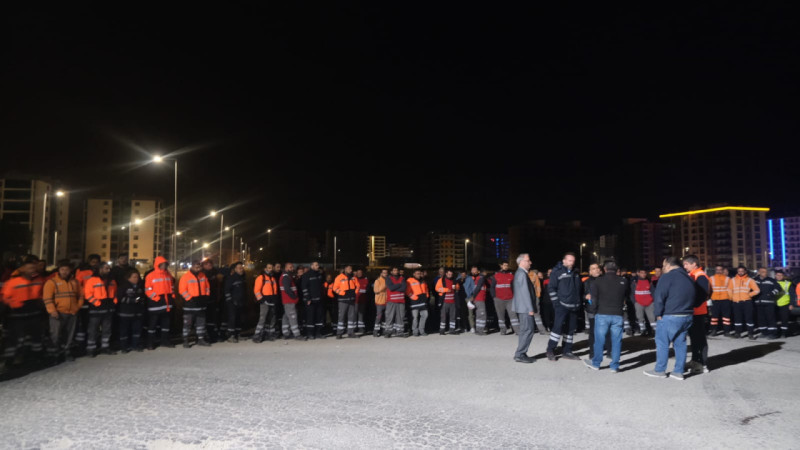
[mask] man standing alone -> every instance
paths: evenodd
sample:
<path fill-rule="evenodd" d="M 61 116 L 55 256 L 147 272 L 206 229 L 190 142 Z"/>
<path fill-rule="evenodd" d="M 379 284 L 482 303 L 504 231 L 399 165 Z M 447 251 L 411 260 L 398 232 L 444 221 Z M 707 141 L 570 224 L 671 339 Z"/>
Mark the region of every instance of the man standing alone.
<path fill-rule="evenodd" d="M 573 339 L 577 324 L 577 314 L 580 303 L 581 280 L 578 271 L 574 270 L 575 254 L 570 252 L 565 254 L 562 260 L 552 269 L 547 289 L 555 311 L 555 318 L 548 343 L 546 352 L 548 360 L 556 361 L 554 351 L 562 337 L 562 329 L 567 328 L 567 334 L 564 340 L 562 357 L 571 360 L 580 360 L 580 358 L 572 353 Z"/>
<path fill-rule="evenodd" d="M 528 276 L 531 264 L 531 262 L 528 254 L 523 253 L 518 256 L 516 261 L 518 268 L 514 276 L 513 283 L 513 295 L 511 303 L 511 312 L 517 314 L 520 324 L 520 329 L 518 335 L 518 346 L 515 353 L 514 361 L 524 363 L 533 363 L 535 359 L 527 355 L 534 331 L 534 316 L 537 312 L 536 308 L 536 304 L 533 300 L 535 297 L 533 286 Z"/>
<path fill-rule="evenodd" d="M 666 370 L 669 357 L 669 347 L 671 343 L 675 353 L 675 366 L 669 377 L 681 381 L 685 379 L 683 375 L 686 358 L 686 336 L 693 319 L 693 303 L 695 299 L 695 290 L 694 283 L 686 272 L 681 270 L 679 258 L 673 256 L 663 259 L 663 274 L 660 278 L 654 294 L 654 312 L 657 322 L 655 341 L 657 358 L 655 370 L 645 370 L 644 374 L 651 377 L 667 378 Z"/>

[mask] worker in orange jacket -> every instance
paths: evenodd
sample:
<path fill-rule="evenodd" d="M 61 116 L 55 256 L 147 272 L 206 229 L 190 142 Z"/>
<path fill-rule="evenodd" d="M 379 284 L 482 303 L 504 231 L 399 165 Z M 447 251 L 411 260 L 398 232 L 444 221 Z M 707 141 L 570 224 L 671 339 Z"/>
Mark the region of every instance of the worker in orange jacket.
<path fill-rule="evenodd" d="M 148 349 L 152 350 L 155 349 L 155 341 L 156 327 L 160 325 L 161 331 L 161 345 L 170 348 L 174 348 L 174 344 L 170 343 L 170 312 L 174 304 L 175 293 L 174 292 L 174 279 L 168 270 L 169 266 L 168 260 L 162 256 L 155 257 L 154 270 L 145 276 L 145 293 L 148 298 Z"/>
<path fill-rule="evenodd" d="M 49 315 L 50 333 L 52 347 L 51 351 L 54 357 L 58 357 L 63 353 L 67 361 L 75 360 L 71 349 L 77 321 L 77 315 L 84 303 L 83 294 L 77 281 L 72 275 L 72 265 L 69 260 L 63 260 L 58 263 L 56 276 L 46 281 L 43 287 L 43 298 L 45 306 Z"/>
<path fill-rule="evenodd" d="M 740 265 L 737 269 L 737 275 L 729 281 L 728 293 L 733 303 L 734 322 L 735 330 L 734 338 L 742 338 L 741 333 L 743 329 L 743 324 L 747 324 L 748 336 L 752 341 L 755 337 L 754 311 L 752 298 L 761 292 L 754 280 L 749 277 L 747 269 L 744 265 Z"/>
<path fill-rule="evenodd" d="M 388 269 L 382 269 L 379 277 L 375 281 L 373 285 L 373 291 L 375 296 L 376 316 L 373 329 L 373 337 L 379 337 L 383 329 L 385 333 L 385 327 L 384 325 L 387 299 L 386 286 L 385 280 L 388 275 Z"/>
<path fill-rule="evenodd" d="M 24 356 L 18 352 L 22 349 L 26 334 L 30 337 L 31 351 L 39 358 L 42 351 L 42 322 L 41 318 L 44 307 L 42 299 L 42 280 L 36 277 L 36 264 L 34 260 L 28 258 L 18 270 L 16 275 L 4 283 L 2 289 L 2 301 L 9 310 L 7 314 L 7 331 L 4 337 L 4 349 L 5 365 L 3 370 L 7 369 L 13 364 L 21 364 Z"/>
<path fill-rule="evenodd" d="M 413 272 L 413 276 L 407 279 L 406 290 L 406 295 L 408 296 L 412 315 L 412 336 L 428 336 L 425 330 L 428 314 L 428 309 L 429 293 L 428 286 L 422 276 L 422 271 L 417 269 Z"/>
<path fill-rule="evenodd" d="M 209 280 L 203 272 L 199 260 L 193 261 L 189 271 L 182 276 L 179 282 L 179 292 L 185 302 L 183 308 L 183 327 L 182 331 L 183 343 L 183 348 L 191 348 L 189 341 L 189 335 L 194 326 L 197 338 L 197 345 L 202 346 L 211 346 L 206 339 L 206 331 L 205 327 L 206 319 L 206 308 L 210 300 L 211 290 Z"/>
<path fill-rule="evenodd" d="M 731 309 L 732 309 L 728 288 L 731 280 L 725 267 L 718 264 L 715 268 L 715 274 L 709 279 L 711 286 L 711 304 L 710 335 L 716 335 L 724 332 L 725 337 L 732 335 Z"/>
<path fill-rule="evenodd" d="M 341 340 L 346 329 L 350 338 L 355 338 L 355 332 L 357 313 L 355 305 L 356 296 L 359 288 L 359 284 L 353 273 L 352 265 L 345 266 L 344 272 L 336 277 L 333 284 L 333 289 L 337 296 L 338 300 L 338 307 L 337 338 Z"/>
<path fill-rule="evenodd" d="M 111 329 L 113 316 L 117 302 L 116 293 L 116 284 L 110 275 L 110 266 L 106 264 L 101 264 L 95 273 L 84 285 L 84 295 L 85 301 L 89 306 L 89 323 L 87 333 L 87 353 L 92 357 L 97 356 L 97 345 L 98 329 L 102 327 L 101 344 L 101 352 L 105 354 L 114 354 L 110 347 Z"/>
<path fill-rule="evenodd" d="M 259 306 L 259 320 L 253 336 L 253 342 L 258 343 L 263 342 L 265 327 L 266 329 L 266 339 L 270 341 L 274 341 L 275 328 L 276 322 L 276 305 L 279 298 L 279 291 L 276 278 L 273 274 L 274 266 L 271 264 L 267 264 L 264 269 L 262 274 L 255 278 L 254 293 L 256 302 Z"/>
<path fill-rule="evenodd" d="M 79 285 L 81 293 L 83 293 L 84 285 L 94 274 L 100 265 L 101 257 L 97 254 L 90 254 L 87 258 L 87 262 L 81 265 L 75 272 L 75 278 Z M 84 302 L 78 314 L 76 327 L 75 342 L 79 350 L 85 350 L 86 342 L 86 333 L 88 328 L 89 316 L 89 305 Z"/>

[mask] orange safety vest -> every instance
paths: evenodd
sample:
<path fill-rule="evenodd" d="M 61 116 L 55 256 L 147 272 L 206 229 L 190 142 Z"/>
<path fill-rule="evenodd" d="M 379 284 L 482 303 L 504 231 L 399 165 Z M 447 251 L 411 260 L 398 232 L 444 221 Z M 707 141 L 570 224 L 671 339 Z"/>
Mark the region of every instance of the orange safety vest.
<path fill-rule="evenodd" d="M 417 300 L 420 295 L 424 295 L 428 296 L 429 292 L 428 288 L 427 283 L 423 283 L 419 281 L 413 277 L 409 277 L 407 281 L 406 295 L 412 300 Z"/>
<path fill-rule="evenodd" d="M 333 283 L 324 282 L 323 286 L 327 291 L 327 296 L 330 298 L 334 298 Z"/>
<path fill-rule="evenodd" d="M 711 300 L 729 300 L 730 298 L 728 291 L 730 281 L 730 277 L 720 274 L 715 274 L 709 279 L 711 286 L 712 291 L 711 296 Z"/>
<path fill-rule="evenodd" d="M 84 287 L 84 294 L 86 302 L 96 307 L 100 307 L 102 304 L 102 300 L 108 299 L 112 299 L 115 305 L 118 301 L 116 297 L 116 282 L 109 277 L 109 282 L 106 284 L 100 276 L 94 276 L 87 281 Z"/>
<path fill-rule="evenodd" d="M 76 314 L 83 304 L 83 298 L 79 284 L 75 279 L 64 280 L 59 275 L 44 283 L 44 295 L 43 299 L 47 310 L 50 314 L 57 312 L 68 314 Z"/>
<path fill-rule="evenodd" d="M 689 273 L 692 280 L 696 282 L 699 277 L 704 277 L 708 278 L 706 274 L 701 267 L 699 267 Z M 705 301 L 699 306 L 694 309 L 694 315 L 708 315 L 707 301 Z"/>
<path fill-rule="evenodd" d="M 386 289 L 386 285 L 384 279 L 379 276 L 375 281 L 373 285 L 373 289 L 375 294 L 375 304 L 380 306 L 386 305 L 387 299 Z"/>
<path fill-rule="evenodd" d="M 730 280 L 728 291 L 731 299 L 735 302 L 750 301 L 755 296 L 759 294 L 760 290 L 754 281 L 750 277 L 746 275 L 742 277 L 737 274 L 734 278 Z"/>
<path fill-rule="evenodd" d="M 264 296 L 273 296 L 277 294 L 277 283 L 275 279 L 272 275 L 263 274 L 256 278 L 254 288 L 254 292 L 256 301 L 260 301 Z"/>
<path fill-rule="evenodd" d="M 83 270 L 77 270 L 75 275 L 75 279 L 79 282 L 81 288 L 84 288 L 85 284 L 88 280 L 94 276 L 94 272 L 93 269 L 87 269 Z"/>
<path fill-rule="evenodd" d="M 443 298 L 443 303 L 455 303 L 455 292 L 458 288 L 454 280 L 443 277 L 437 281 L 435 289 Z"/>
<path fill-rule="evenodd" d="M 210 286 L 207 276 L 202 272 L 198 272 L 196 275 L 190 271 L 182 276 L 179 283 L 179 291 L 184 299 L 187 302 L 196 297 L 205 296 L 210 296 Z"/>
<path fill-rule="evenodd" d="M 2 301 L 8 305 L 12 309 L 17 309 L 23 307 L 27 301 L 37 300 L 42 298 L 42 292 L 43 284 L 40 278 L 36 278 L 29 280 L 22 276 L 17 276 L 4 283 L 2 290 Z"/>
<path fill-rule="evenodd" d="M 357 293 L 359 289 L 359 285 L 358 280 L 354 277 L 348 278 L 346 274 L 341 274 L 336 277 L 333 285 L 335 293 L 341 296 L 346 294 L 346 291 L 353 290 Z"/>

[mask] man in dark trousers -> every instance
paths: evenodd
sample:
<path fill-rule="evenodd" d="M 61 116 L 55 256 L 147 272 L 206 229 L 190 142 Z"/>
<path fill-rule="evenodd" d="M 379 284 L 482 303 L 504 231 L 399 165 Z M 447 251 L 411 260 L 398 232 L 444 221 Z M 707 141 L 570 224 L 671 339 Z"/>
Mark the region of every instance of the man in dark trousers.
<path fill-rule="evenodd" d="M 693 374 L 706 373 L 709 371 L 707 366 L 708 356 L 708 343 L 706 337 L 706 319 L 708 315 L 708 310 L 707 303 L 710 296 L 710 285 L 709 278 L 700 266 L 698 257 L 694 255 L 687 255 L 683 260 L 683 266 L 686 271 L 694 282 L 695 288 L 695 292 L 693 316 L 692 324 L 689 331 L 692 351 L 692 358 L 689 363 L 689 367 Z"/>
<path fill-rule="evenodd" d="M 654 312 L 657 322 L 655 339 L 657 360 L 654 370 L 645 370 L 644 374 L 651 377 L 662 378 L 667 378 L 666 372 L 669 356 L 669 348 L 671 343 L 675 353 L 675 366 L 669 377 L 680 381 L 684 379 L 684 372 L 687 348 L 686 347 L 686 335 L 692 323 L 695 288 L 693 281 L 682 267 L 679 258 L 672 256 L 664 259 L 663 264 L 663 274 L 660 278 L 654 293 Z"/>
<path fill-rule="evenodd" d="M 573 339 L 577 324 L 577 315 L 580 304 L 581 286 L 580 273 L 574 269 L 575 253 L 567 252 L 563 258 L 552 270 L 547 288 L 555 313 L 555 317 L 547 347 L 546 354 L 549 361 L 556 361 L 554 351 L 562 337 L 562 333 L 565 328 L 567 333 L 564 338 L 562 358 L 572 360 L 580 360 L 580 358 L 572 353 Z"/>
<path fill-rule="evenodd" d="M 407 286 L 406 280 L 400 273 L 399 268 L 393 266 L 390 273 L 385 280 L 387 295 L 386 321 L 385 324 L 386 332 L 384 336 L 387 338 L 397 335 L 403 337 L 408 337 L 404 327 L 405 305 L 405 293 Z"/>
<path fill-rule="evenodd" d="M 324 281 L 323 276 L 319 269 L 319 263 L 315 261 L 311 263 L 310 269 L 305 272 L 301 278 L 301 288 L 306 306 L 305 310 L 306 314 L 305 326 L 306 328 L 306 336 L 311 339 L 323 338 L 321 331 L 324 319 L 324 312 L 322 303 L 323 295 L 323 285 Z"/>
<path fill-rule="evenodd" d="M 533 357 L 527 355 L 534 331 L 534 317 L 536 313 L 535 291 L 528 275 L 531 266 L 531 262 L 528 254 L 524 253 L 518 256 L 516 260 L 518 268 L 513 279 L 513 294 L 510 313 L 517 315 L 520 325 L 518 336 L 518 346 L 515 352 L 514 361 L 522 363 L 532 363 L 535 361 Z"/>
<path fill-rule="evenodd" d="M 224 290 L 226 303 L 227 319 L 228 342 L 234 343 L 238 343 L 242 325 L 242 318 L 245 302 L 247 298 L 246 287 L 245 272 L 243 263 L 237 261 L 232 265 L 231 272 L 226 278 Z"/>
<path fill-rule="evenodd" d="M 628 283 L 627 279 L 617 275 L 617 264 L 613 261 L 606 261 L 604 264 L 605 274 L 596 278 L 590 285 L 590 298 L 596 309 L 594 320 L 594 340 L 593 359 L 584 361 L 588 368 L 598 371 L 603 359 L 603 348 L 605 344 L 607 333 L 611 333 L 611 358 L 610 369 L 611 373 L 617 373 L 619 369 L 623 329 L 623 317 L 627 295 Z"/>

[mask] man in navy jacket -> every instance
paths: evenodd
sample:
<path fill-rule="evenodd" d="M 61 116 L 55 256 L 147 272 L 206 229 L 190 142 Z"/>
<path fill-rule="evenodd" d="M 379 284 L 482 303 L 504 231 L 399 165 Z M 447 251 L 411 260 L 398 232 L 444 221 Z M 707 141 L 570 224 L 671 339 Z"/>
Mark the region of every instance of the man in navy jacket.
<path fill-rule="evenodd" d="M 645 375 L 660 378 L 667 378 L 666 370 L 669 356 L 669 347 L 671 343 L 675 353 L 675 366 L 669 377 L 678 380 L 684 380 L 683 376 L 687 352 L 686 339 L 687 333 L 692 323 L 695 294 L 694 282 L 682 268 L 679 258 L 673 256 L 663 259 L 663 273 L 655 290 L 654 297 L 654 313 L 657 321 L 655 341 L 657 359 L 655 369 L 643 371 Z"/>

